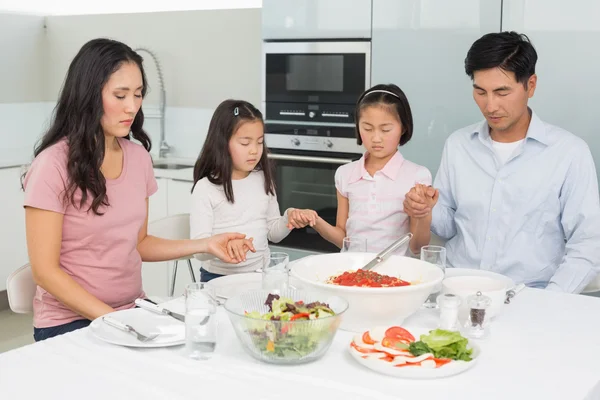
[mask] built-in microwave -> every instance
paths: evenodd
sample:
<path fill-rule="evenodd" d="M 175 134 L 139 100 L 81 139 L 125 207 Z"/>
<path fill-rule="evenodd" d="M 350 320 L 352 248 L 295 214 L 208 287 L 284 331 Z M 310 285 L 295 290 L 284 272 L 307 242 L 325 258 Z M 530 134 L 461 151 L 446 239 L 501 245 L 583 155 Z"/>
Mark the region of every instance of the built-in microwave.
<path fill-rule="evenodd" d="M 311 41 L 307 42 L 263 42 L 263 68 L 262 97 L 267 119 L 272 120 L 286 121 L 330 123 L 353 123 L 354 119 L 352 114 L 355 103 L 364 90 L 370 86 L 371 43 L 367 41 L 337 42 L 332 41 Z"/>

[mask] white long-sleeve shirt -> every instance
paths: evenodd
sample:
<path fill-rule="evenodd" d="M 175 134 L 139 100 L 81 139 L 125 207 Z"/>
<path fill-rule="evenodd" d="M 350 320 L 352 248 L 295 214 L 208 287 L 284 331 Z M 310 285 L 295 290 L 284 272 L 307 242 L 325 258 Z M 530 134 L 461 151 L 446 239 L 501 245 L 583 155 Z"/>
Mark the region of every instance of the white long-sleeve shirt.
<path fill-rule="evenodd" d="M 224 275 L 237 273 L 250 272 L 262 267 L 265 259 L 269 256 L 268 241 L 276 243 L 284 239 L 291 232 L 287 227 L 288 222 L 287 211 L 281 217 L 276 196 L 266 194 L 264 188 L 264 175 L 262 171 L 254 171 L 245 179 L 232 181 L 234 200 L 233 204 L 226 199 L 223 186 L 213 185 L 206 177 L 197 182 L 191 197 L 190 234 L 192 239 L 204 238 L 221 233 L 232 232 L 243 233 L 248 238 L 252 238 L 256 253 L 248 252 L 246 261 L 236 264 L 229 264 L 203 254 L 196 255 L 197 259 L 203 261 L 202 265 L 204 269 L 212 273 Z"/>

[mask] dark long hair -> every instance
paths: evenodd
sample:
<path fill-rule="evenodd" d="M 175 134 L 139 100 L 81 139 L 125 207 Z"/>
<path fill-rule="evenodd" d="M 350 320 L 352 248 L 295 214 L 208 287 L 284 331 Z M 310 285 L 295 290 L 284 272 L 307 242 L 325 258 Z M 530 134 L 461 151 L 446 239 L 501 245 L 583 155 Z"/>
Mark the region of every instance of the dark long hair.
<path fill-rule="evenodd" d="M 483 70 L 497 67 L 503 70 L 513 72 L 515 75 L 516 81 L 522 83 L 527 89 L 527 83 L 529 79 L 535 72 L 535 67 L 537 60 L 537 52 L 526 35 L 515 32 L 500 32 L 486 34 L 473 43 L 467 54 L 465 61 L 465 72 L 472 80 L 474 77 L 474 73 L 479 70 Z"/>
<path fill-rule="evenodd" d="M 356 121 L 355 126 L 358 144 L 362 146 L 362 139 L 360 135 L 359 126 L 361 111 L 370 106 L 381 105 L 388 106 L 392 111 L 396 113 L 403 130 L 400 139 L 399 146 L 406 144 L 411 139 L 413 132 L 413 118 L 409 102 L 404 92 L 396 84 L 378 84 L 367 90 L 360 96 L 357 102 L 355 110 Z"/>
<path fill-rule="evenodd" d="M 209 124 L 208 133 L 201 152 L 195 164 L 194 171 L 194 180 L 193 191 L 198 181 L 205 177 L 213 184 L 223 186 L 226 198 L 230 203 L 234 203 L 234 195 L 232 185 L 232 166 L 233 162 L 229 150 L 229 141 L 242 123 L 257 121 L 263 122 L 263 117 L 261 112 L 249 102 L 229 99 L 222 102 L 215 111 Z M 272 169 L 267 155 L 268 149 L 265 142 L 263 142 L 263 152 L 256 169 L 263 171 L 265 180 L 264 190 L 266 194 L 275 195 L 275 187 Z"/>
<path fill-rule="evenodd" d="M 106 189 L 106 180 L 100 170 L 104 158 L 105 148 L 105 139 L 101 124 L 103 109 L 102 90 L 112 74 L 120 68 L 122 64 L 130 62 L 136 64 L 141 71 L 143 84 L 142 93 L 143 98 L 147 90 L 147 82 L 142 63 L 143 59 L 128 46 L 120 42 L 108 39 L 95 39 L 86 43 L 79 51 L 70 64 L 54 113 L 52 124 L 34 150 L 36 158 L 42 151 L 66 138 L 68 145 L 68 159 L 67 163 L 68 181 L 65 196 L 65 202 L 69 201 L 76 207 L 82 208 L 90 196 L 92 200 L 90 208 L 96 215 L 102 215 L 98 208 L 109 205 Z M 151 141 L 143 129 L 144 115 L 140 107 L 131 126 L 132 136 L 142 144 L 148 152 L 151 148 Z M 81 200 L 76 205 L 75 196 L 77 188 L 81 191 Z"/>

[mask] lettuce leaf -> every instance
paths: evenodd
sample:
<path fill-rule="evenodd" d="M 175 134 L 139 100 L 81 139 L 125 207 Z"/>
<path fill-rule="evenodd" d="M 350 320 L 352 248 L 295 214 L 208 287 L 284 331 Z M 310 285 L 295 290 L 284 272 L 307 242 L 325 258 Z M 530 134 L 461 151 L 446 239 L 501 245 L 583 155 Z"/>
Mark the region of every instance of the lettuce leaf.
<path fill-rule="evenodd" d="M 468 339 L 465 338 L 458 332 L 437 329 L 432 331 L 427 335 L 421 335 L 420 341 L 411 343 L 409 350 L 413 355 L 417 356 L 431 352 L 435 358 L 449 358 L 455 360 L 471 361 L 472 349 L 467 349 Z"/>

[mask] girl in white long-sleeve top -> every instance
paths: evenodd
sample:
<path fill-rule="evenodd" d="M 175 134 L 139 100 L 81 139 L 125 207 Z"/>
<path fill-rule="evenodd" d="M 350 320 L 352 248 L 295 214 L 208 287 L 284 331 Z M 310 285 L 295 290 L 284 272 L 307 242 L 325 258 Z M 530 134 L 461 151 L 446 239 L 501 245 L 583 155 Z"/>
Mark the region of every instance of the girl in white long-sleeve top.
<path fill-rule="evenodd" d="M 206 140 L 194 168 L 194 181 L 190 220 L 191 238 L 203 238 L 222 232 L 234 231 L 244 233 L 253 240 L 252 246 L 242 240 L 233 240 L 228 243 L 229 256 L 241 262 L 233 265 L 199 254 L 195 256 L 202 261 L 201 281 L 206 282 L 219 276 L 254 271 L 262 267 L 269 252 L 268 241 L 277 243 L 285 238 L 294 227 L 303 227 L 313 222 L 310 210 L 287 209 L 281 216 L 275 192 L 273 173 L 270 167 L 264 136 L 264 125 L 261 112 L 248 102 L 236 100 L 226 100 L 217 107 L 211 120 Z"/>

